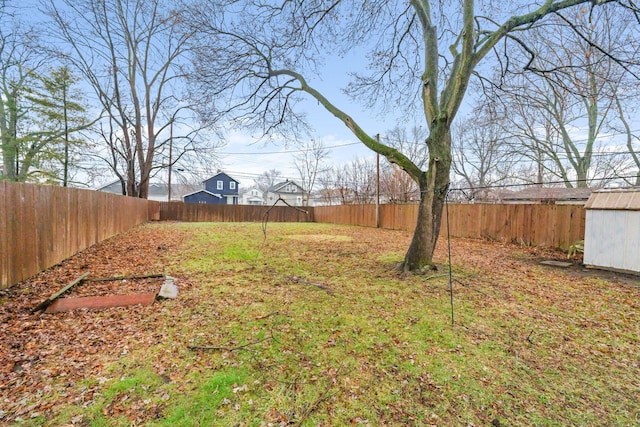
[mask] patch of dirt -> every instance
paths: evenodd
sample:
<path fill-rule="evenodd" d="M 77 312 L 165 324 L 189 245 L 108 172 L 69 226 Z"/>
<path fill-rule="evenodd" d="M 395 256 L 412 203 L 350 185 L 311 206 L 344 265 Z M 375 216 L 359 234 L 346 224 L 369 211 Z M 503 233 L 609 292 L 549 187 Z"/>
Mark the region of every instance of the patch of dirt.
<path fill-rule="evenodd" d="M 612 283 L 635 287 L 640 287 L 640 274 L 636 274 L 611 270 L 586 267 L 582 262 L 582 257 L 567 258 L 566 254 L 562 251 L 545 248 L 532 248 L 530 252 L 534 256 L 525 258 L 524 261 L 531 264 L 538 264 L 551 270 L 560 269 L 572 277 L 579 278 L 595 278 Z M 570 267 L 560 267 L 541 264 L 544 261 L 556 261 L 562 263 L 571 263 Z"/>

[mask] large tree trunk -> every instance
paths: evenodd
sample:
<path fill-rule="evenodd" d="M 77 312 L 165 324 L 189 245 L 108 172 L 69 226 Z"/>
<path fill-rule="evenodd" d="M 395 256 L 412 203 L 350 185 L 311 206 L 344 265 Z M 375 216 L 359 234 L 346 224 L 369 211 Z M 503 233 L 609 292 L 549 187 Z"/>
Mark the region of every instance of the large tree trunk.
<path fill-rule="evenodd" d="M 586 171 L 582 171 L 578 170 L 577 177 L 577 183 L 576 187 L 579 188 L 585 188 L 589 187 L 587 179 Z"/>
<path fill-rule="evenodd" d="M 15 141 L 9 138 L 4 138 L 3 136 L 2 141 L 3 172 L 3 178 L 7 180 L 15 181 L 17 180 L 16 165 L 16 160 L 17 154 L 16 152 Z"/>
<path fill-rule="evenodd" d="M 422 175 L 419 183 L 420 187 L 420 200 L 417 223 L 410 246 L 401 265 L 401 269 L 406 272 L 418 272 L 434 268 L 433 257 L 440 230 L 443 210 L 448 192 L 451 161 L 451 151 L 450 130 L 446 121 L 433 126 L 427 142 L 429 149 L 430 157 L 428 171 Z"/>
<path fill-rule="evenodd" d="M 0 125 L 1 127 L 0 132 L 3 163 L 3 178 L 12 181 L 19 181 L 18 172 L 18 151 L 17 128 L 17 116 L 18 112 L 17 105 L 17 95 L 15 91 L 8 93 L 4 91 L 2 95 L 6 98 L 4 102 L 0 100 Z"/>

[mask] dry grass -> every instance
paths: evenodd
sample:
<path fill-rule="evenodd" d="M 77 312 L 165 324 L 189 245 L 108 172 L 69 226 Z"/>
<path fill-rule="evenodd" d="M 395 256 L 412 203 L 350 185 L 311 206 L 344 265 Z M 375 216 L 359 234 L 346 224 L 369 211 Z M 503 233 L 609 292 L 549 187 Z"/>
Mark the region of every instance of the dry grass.
<path fill-rule="evenodd" d="M 640 392 L 640 282 L 634 278 L 573 268 L 557 269 L 538 265 L 538 259 L 564 255 L 539 249 L 460 239 L 452 240 L 455 324 L 451 325 L 447 276 L 401 276 L 392 269 L 408 245 L 410 234 L 402 232 L 316 224 L 269 224 L 266 242 L 258 224 L 174 224 L 149 224 L 89 250 L 74 259 L 12 289 L 2 297 L 3 336 L 0 399 L 8 410 L 0 412 L 3 422 L 31 425 L 398 425 L 621 425 L 638 425 L 640 417 L 636 399 Z M 146 307 L 34 316 L 25 312 L 45 296 L 44 281 L 75 276 L 82 266 L 101 276 L 119 266 L 117 274 L 148 272 L 150 264 L 179 278 L 180 298 Z M 444 243 L 440 242 L 437 263 L 446 264 Z M 123 263 L 137 266 L 124 272 Z"/>

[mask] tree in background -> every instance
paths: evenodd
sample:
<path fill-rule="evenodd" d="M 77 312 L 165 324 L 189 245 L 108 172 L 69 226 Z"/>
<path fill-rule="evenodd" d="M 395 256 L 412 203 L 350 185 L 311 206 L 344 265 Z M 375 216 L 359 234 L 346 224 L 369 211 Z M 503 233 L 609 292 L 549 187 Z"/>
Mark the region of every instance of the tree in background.
<path fill-rule="evenodd" d="M 336 165 L 326 169 L 319 175 L 318 179 L 320 187 L 317 193 L 316 199 L 319 203 L 328 205 L 351 204 L 368 204 L 375 203 L 376 189 L 376 165 L 374 160 L 367 159 L 356 158 L 351 161 L 342 165 Z"/>
<path fill-rule="evenodd" d="M 43 74 L 44 63 L 54 61 L 39 49 L 38 40 L 33 29 L 22 30 L 18 22 L 8 33 L 3 32 L 9 27 L 0 28 L 0 135 L 3 170 L 2 178 L 10 181 L 63 182 L 66 186 L 69 167 L 69 147 L 75 142 L 72 137 L 74 133 L 86 127 L 86 120 L 83 115 L 84 109 L 78 102 L 81 98 L 79 93 L 72 88 L 75 81 L 66 67 L 54 70 L 48 75 Z M 59 173 L 59 163 L 63 164 L 63 172 Z"/>
<path fill-rule="evenodd" d="M 602 139 L 613 132 L 613 124 L 620 113 L 616 107 L 616 95 L 631 85 L 630 78 L 637 85 L 636 77 L 624 59 L 637 56 L 638 42 L 629 29 L 635 22 L 634 16 L 612 8 L 580 8 L 565 15 L 559 14 L 549 19 L 548 25 L 530 32 L 527 38 L 525 55 L 512 55 L 524 71 L 517 70 L 505 76 L 503 84 L 494 91 L 495 104 L 502 107 L 503 131 L 518 140 L 518 145 L 513 148 L 528 156 L 538 169 L 537 179 L 540 183 L 545 172 L 564 182 L 567 187 L 587 187 L 595 177 L 597 185 L 607 179 L 606 172 L 612 169 Z"/>
<path fill-rule="evenodd" d="M 621 127 L 621 133 L 624 137 L 625 141 L 625 146 L 628 151 L 629 159 L 626 165 L 622 165 L 617 161 L 611 162 L 608 169 L 614 172 L 615 178 L 620 178 L 628 185 L 640 186 L 640 138 L 638 135 L 639 130 L 635 130 L 630 126 L 629 117 L 637 111 L 637 107 L 632 110 L 622 107 L 621 94 L 617 92 L 615 98 L 616 107 Z M 626 93 L 633 94 L 637 97 L 637 89 Z"/>
<path fill-rule="evenodd" d="M 1 25 L 0 30 L 0 131 L 1 151 L 3 163 L 3 179 L 14 181 L 27 181 L 31 165 L 29 160 L 39 151 L 39 147 L 32 144 L 27 134 L 27 127 L 25 123 L 28 118 L 27 94 L 36 84 L 35 72 L 41 64 L 41 58 L 37 57 L 31 48 L 32 39 L 16 25 L 12 27 Z"/>
<path fill-rule="evenodd" d="M 501 118 L 494 115 L 486 106 L 480 105 L 471 114 L 453 128 L 452 149 L 452 165 L 454 173 L 462 179 L 459 184 L 468 200 L 486 197 L 488 193 L 488 187 L 512 183 L 516 172 L 516 166 L 522 155 L 511 150 L 503 129 Z"/>
<path fill-rule="evenodd" d="M 264 195 L 269 189 L 282 180 L 282 172 L 275 169 L 271 169 L 262 173 L 261 175 L 254 179 L 254 184 Z"/>
<path fill-rule="evenodd" d="M 87 145 L 85 140 L 77 136 L 79 132 L 86 129 L 92 124 L 88 118 L 83 94 L 77 86 L 79 80 L 66 65 L 56 69 L 52 69 L 49 74 L 41 77 L 42 86 L 40 92 L 28 96 L 32 103 L 34 112 L 37 116 L 40 138 L 50 146 L 48 158 L 40 160 L 43 164 L 48 163 L 48 169 L 54 182 L 61 182 L 62 186 L 68 186 L 72 169 L 79 160 L 80 150 Z"/>
<path fill-rule="evenodd" d="M 156 0 L 74 0 L 52 1 L 48 1 L 48 12 L 54 23 L 52 32 L 64 45 L 64 56 L 83 76 L 91 86 L 107 117 L 98 125 L 98 134 L 104 141 L 108 154 L 99 156 L 106 161 L 120 180 L 127 195 L 142 198 L 147 198 L 150 178 L 158 171 L 169 167 L 168 152 L 172 151 L 171 165 L 187 153 L 197 151 L 202 156 L 212 156 L 217 145 L 198 146 L 199 126 L 185 130 L 191 121 L 194 106 L 184 101 L 182 86 L 186 80 L 188 43 L 193 34 L 182 25 L 183 12 L 173 4 Z M 182 124 L 179 137 L 170 135 L 172 125 Z"/>
<path fill-rule="evenodd" d="M 419 187 L 415 180 L 397 165 L 390 162 L 384 159 L 381 165 L 380 178 L 380 190 L 382 201 L 393 203 L 413 203 L 420 201 L 420 192 Z M 387 132 L 381 139 L 385 144 L 396 149 L 401 152 L 406 154 L 409 159 L 417 166 L 422 169 L 428 161 L 428 153 L 427 148 L 424 142 L 429 134 L 425 127 L 414 126 L 409 129 L 397 126 Z"/>
<path fill-rule="evenodd" d="M 294 156 L 294 165 L 298 172 L 300 179 L 300 184 L 306 193 L 304 204 L 309 204 L 310 199 L 317 182 L 318 176 L 328 170 L 326 162 L 330 152 L 324 146 L 323 141 L 312 138 L 304 145 L 299 154 Z"/>
<path fill-rule="evenodd" d="M 384 0 L 291 2 L 257 1 L 233 2 L 223 10 L 217 2 L 200 3 L 192 9 L 192 25 L 211 36 L 202 46 L 198 66 L 202 91 L 212 97 L 225 93 L 230 95 L 229 109 L 246 125 L 253 125 L 268 133 L 294 128 L 293 124 L 304 122 L 304 117 L 296 113 L 296 102 L 303 95 L 311 97 L 339 120 L 366 146 L 406 171 L 419 186 L 421 195 L 416 228 L 409 248 L 401 265 L 403 271 L 418 271 L 433 265 L 432 258 L 440 228 L 444 203 L 448 189 L 451 163 L 451 127 L 466 93 L 471 78 L 484 58 L 492 52 L 500 58 L 511 44 L 524 44 L 518 37 L 522 32 L 544 24 L 547 17 L 581 5 L 588 10 L 610 3 L 627 8 L 628 13 L 637 13 L 636 9 L 621 1 L 562 0 L 533 3 L 487 1 L 477 6 L 475 1 L 447 2 L 415 0 L 406 3 Z M 309 80 L 325 59 L 337 55 L 347 56 L 363 48 L 369 50 L 369 74 L 355 76 L 347 91 L 368 106 L 375 104 L 387 110 L 422 111 L 429 134 L 425 141 L 429 154 L 428 166 L 424 171 L 397 149 L 379 142 L 359 125 L 356 119 L 330 100 Z"/>

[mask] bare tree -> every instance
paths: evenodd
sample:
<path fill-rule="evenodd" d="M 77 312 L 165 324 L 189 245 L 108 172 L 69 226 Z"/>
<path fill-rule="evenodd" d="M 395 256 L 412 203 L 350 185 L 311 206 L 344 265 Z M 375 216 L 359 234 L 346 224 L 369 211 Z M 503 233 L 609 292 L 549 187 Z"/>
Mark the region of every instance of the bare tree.
<path fill-rule="evenodd" d="M 260 176 L 254 179 L 255 186 L 263 193 L 265 193 L 272 187 L 280 181 L 282 176 L 282 172 L 276 169 L 272 169 L 262 173 Z"/>
<path fill-rule="evenodd" d="M 318 201 L 322 204 L 332 205 L 337 204 L 365 204 L 374 203 L 376 192 L 376 169 L 375 160 L 356 158 L 351 161 L 344 164 L 325 169 L 319 176 L 319 183 L 321 187 L 318 193 Z"/>
<path fill-rule="evenodd" d="M 90 84 L 108 118 L 99 125 L 99 132 L 108 149 L 108 155 L 101 155 L 121 181 L 126 195 L 147 198 L 150 179 L 158 170 L 169 166 L 168 152 L 173 150 L 171 164 L 195 149 L 199 128 L 183 131 L 192 122 L 189 112 L 193 106 L 184 102 L 180 94 L 185 75 L 184 65 L 192 32 L 184 31 L 182 11 L 161 0 L 49 0 L 48 12 L 55 23 L 53 32 L 67 47 L 66 57 L 83 75 Z M 179 124 L 183 130 L 179 138 L 171 135 L 170 128 Z M 216 147 L 212 144 L 209 154 Z"/>
<path fill-rule="evenodd" d="M 482 198 L 487 196 L 489 187 L 502 184 L 512 183 L 516 165 L 522 156 L 509 149 L 509 143 L 503 129 L 501 118 L 493 114 L 485 106 L 481 105 L 462 121 L 453 127 L 452 162 L 453 171 L 462 179 L 461 184 L 468 199 Z"/>
<path fill-rule="evenodd" d="M 385 160 L 382 162 L 380 176 L 381 195 L 390 203 L 412 203 L 420 200 L 420 190 L 418 185 L 413 178 L 398 166 Z M 424 142 L 428 136 L 428 132 L 426 128 L 415 126 L 408 128 L 396 126 L 388 132 L 382 137 L 382 141 L 387 145 L 396 149 L 401 152 L 405 153 L 410 160 L 417 166 L 422 169 L 428 161 L 428 155 L 427 148 Z"/>
<path fill-rule="evenodd" d="M 624 146 L 627 151 L 627 164 L 622 164 L 617 160 L 618 156 L 616 156 L 616 160 L 611 162 L 607 170 L 614 172 L 614 179 L 620 178 L 628 185 L 640 186 L 640 137 L 637 130 L 632 129 L 630 122 L 630 118 L 632 114 L 637 112 L 639 92 L 636 85 L 624 88 L 624 90 L 616 91 L 613 95 L 621 130 L 618 130 L 618 125 L 613 125 L 613 128 L 624 136 Z M 630 100 L 634 102 L 630 109 L 628 102 Z M 629 177 L 635 175 L 634 179 Z M 624 97 L 621 93 L 625 93 Z"/>
<path fill-rule="evenodd" d="M 344 197 L 342 197 L 343 193 L 337 184 L 340 180 L 335 167 L 331 166 L 318 175 L 319 188 L 314 199 L 314 204 L 330 206 L 340 204 L 344 204 Z"/>
<path fill-rule="evenodd" d="M 583 4 L 594 9 L 608 2 L 631 8 L 624 2 L 581 0 L 548 0 L 543 2 L 511 3 L 486 1 L 477 7 L 474 0 L 463 0 L 459 2 L 364 0 L 353 2 L 323 0 L 311 2 L 246 1 L 240 4 L 234 2 L 222 13 L 210 4 L 194 8 L 194 25 L 209 33 L 211 37 L 200 57 L 201 87 L 214 97 L 226 92 L 233 95 L 230 107 L 245 124 L 259 126 L 267 133 L 305 119 L 296 113 L 295 104 L 301 95 L 310 96 L 345 125 L 362 143 L 408 173 L 419 186 L 421 197 L 417 223 L 413 238 L 401 267 L 405 271 L 421 270 L 432 265 L 432 258 L 439 232 L 445 198 L 448 190 L 451 161 L 451 127 L 465 95 L 471 78 L 481 61 L 502 44 L 520 43 L 515 35 L 542 23 L 548 16 Z M 369 75 L 357 75 L 347 91 L 367 104 L 379 103 L 383 108 L 409 110 L 417 106 L 422 111 L 429 134 L 425 142 L 429 152 L 429 162 L 425 171 L 399 150 L 379 142 L 359 125 L 356 119 L 330 100 L 309 79 L 327 56 L 352 53 L 358 46 L 370 50 Z M 489 16 L 508 17 L 499 22 Z M 210 85 L 214 75 L 219 86 Z"/>
<path fill-rule="evenodd" d="M 350 203 L 361 204 L 367 204 L 374 203 L 376 192 L 376 167 L 375 162 L 371 159 L 365 159 L 357 158 L 342 166 L 342 174 L 345 178 L 342 187 L 346 187 L 349 191 L 350 195 Z"/>
<path fill-rule="evenodd" d="M 307 195 L 304 204 L 309 203 L 313 191 L 319 174 L 321 174 L 328 169 L 326 163 L 329 153 L 321 140 L 311 138 L 303 147 L 301 152 L 294 156 L 295 166 L 299 174 L 301 185 Z"/>
<path fill-rule="evenodd" d="M 575 10 L 565 16 L 559 14 L 549 21 L 550 25 L 531 32 L 527 45 L 526 71 L 505 79 L 505 83 L 498 91 L 504 107 L 503 115 L 506 119 L 505 132 L 518 138 L 525 154 L 538 165 L 538 180 L 542 176 L 543 170 L 562 180 L 567 187 L 587 187 L 593 178 L 599 183 L 605 178 L 594 171 L 605 171 L 602 141 L 602 136 L 612 131 L 611 125 L 617 113 L 615 101 L 616 94 L 630 77 L 626 64 L 621 65 L 616 56 L 625 57 L 638 51 L 638 45 L 629 32 L 629 26 L 634 25 L 633 17 L 611 8 L 599 8 L 591 11 Z M 620 52 L 620 46 L 624 46 L 625 52 Z"/>
<path fill-rule="evenodd" d="M 3 179 L 18 181 L 22 180 L 28 167 L 20 168 L 20 152 L 24 143 L 19 134 L 19 123 L 26 115 L 26 109 L 21 105 L 25 100 L 25 96 L 29 86 L 33 80 L 33 71 L 39 66 L 33 62 L 30 50 L 23 43 L 20 36 L 14 31 L 7 33 L 5 28 L 0 27 L 0 126 L 1 150 L 3 162 Z"/>

